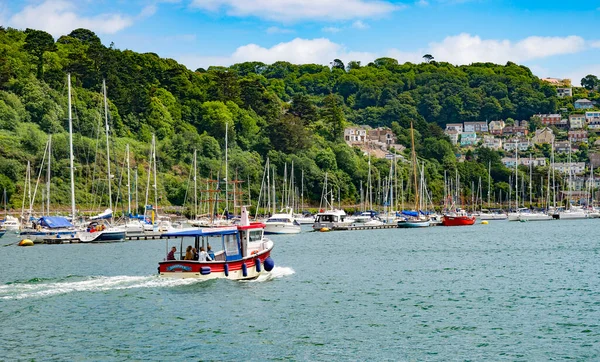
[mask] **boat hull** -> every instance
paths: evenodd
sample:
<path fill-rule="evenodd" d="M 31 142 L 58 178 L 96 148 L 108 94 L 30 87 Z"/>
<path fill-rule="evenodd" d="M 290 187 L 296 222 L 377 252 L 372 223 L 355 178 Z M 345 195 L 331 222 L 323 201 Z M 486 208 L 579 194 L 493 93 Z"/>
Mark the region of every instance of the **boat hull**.
<path fill-rule="evenodd" d="M 444 215 L 442 222 L 443 227 L 444 226 L 467 226 L 475 224 L 476 218 L 472 216 L 452 216 Z"/>
<path fill-rule="evenodd" d="M 93 233 L 85 232 L 80 232 L 78 235 L 79 240 L 84 243 L 88 242 L 89 243 L 106 243 L 124 241 L 126 237 L 126 231 L 101 231 Z"/>
<path fill-rule="evenodd" d="M 491 220 L 505 220 L 509 217 L 505 214 L 482 214 L 484 213 L 480 214 L 479 219 L 483 221 L 484 220 L 490 221 Z"/>
<path fill-rule="evenodd" d="M 397 225 L 398 225 L 399 228 L 415 228 L 428 227 L 431 225 L 430 220 L 407 220 L 405 221 L 399 221 Z"/>
<path fill-rule="evenodd" d="M 204 262 L 185 260 L 178 260 L 164 261 L 159 263 L 158 271 L 160 276 L 164 277 L 181 278 L 192 278 L 205 280 L 216 279 L 245 280 L 256 279 L 262 274 L 267 272 L 264 267 L 265 260 L 270 257 L 270 253 L 272 249 L 254 256 L 235 261 L 208 261 Z M 246 271 L 245 276 L 243 267 L 244 263 L 246 267 Z M 260 260 L 260 266 L 257 266 L 257 260 Z"/>
<path fill-rule="evenodd" d="M 530 214 L 523 214 L 519 215 L 519 221 L 539 221 L 552 220 L 553 216 L 546 214 L 542 214 L 532 213 Z"/>
<path fill-rule="evenodd" d="M 267 223 L 265 227 L 265 234 L 297 234 L 301 232 L 301 225 L 295 225 L 292 223 Z"/>

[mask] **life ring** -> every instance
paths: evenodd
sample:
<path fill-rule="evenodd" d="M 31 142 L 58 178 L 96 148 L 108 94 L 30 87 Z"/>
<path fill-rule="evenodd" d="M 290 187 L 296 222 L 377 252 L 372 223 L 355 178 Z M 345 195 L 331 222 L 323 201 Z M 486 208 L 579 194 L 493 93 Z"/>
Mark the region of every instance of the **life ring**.
<path fill-rule="evenodd" d="M 259 251 L 255 250 L 251 252 L 251 255 L 258 254 L 258 252 Z"/>

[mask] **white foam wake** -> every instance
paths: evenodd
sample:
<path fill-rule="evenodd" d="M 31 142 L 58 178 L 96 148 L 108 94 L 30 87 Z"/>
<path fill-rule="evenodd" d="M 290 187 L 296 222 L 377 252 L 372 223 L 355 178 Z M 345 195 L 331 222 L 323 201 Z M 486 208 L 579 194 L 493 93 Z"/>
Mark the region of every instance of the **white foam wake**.
<path fill-rule="evenodd" d="M 295 272 L 292 268 L 288 267 L 283 267 L 275 266 L 271 271 L 266 273 L 262 273 L 257 279 L 249 281 L 250 282 L 261 282 L 268 281 L 273 279 L 280 278 L 294 274 Z"/>
<path fill-rule="evenodd" d="M 109 277 L 102 276 L 98 277 L 91 277 L 85 280 L 48 283 L 17 283 L 0 286 L 0 299 L 8 300 L 15 299 L 40 298 L 75 292 L 118 290 L 126 289 L 141 288 L 169 287 L 187 285 L 199 282 L 201 281 L 197 279 L 187 279 L 161 278 L 157 276 L 115 276 Z"/>

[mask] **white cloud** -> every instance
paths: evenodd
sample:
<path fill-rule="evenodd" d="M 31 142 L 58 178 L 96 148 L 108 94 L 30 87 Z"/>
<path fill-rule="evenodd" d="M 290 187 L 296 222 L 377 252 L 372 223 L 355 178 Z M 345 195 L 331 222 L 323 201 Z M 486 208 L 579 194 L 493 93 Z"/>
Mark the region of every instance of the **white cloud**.
<path fill-rule="evenodd" d="M 429 5 L 429 2 L 426 0 L 420 0 L 415 3 L 418 6 L 425 7 Z"/>
<path fill-rule="evenodd" d="M 353 22 L 352 27 L 356 29 L 365 29 L 369 28 L 369 25 L 360 20 L 356 20 L 358 21 Z"/>
<path fill-rule="evenodd" d="M 336 43 L 326 38 L 308 39 L 297 38 L 287 42 L 283 42 L 270 47 L 263 47 L 256 44 L 250 44 L 239 47 L 231 55 L 218 57 L 197 55 L 185 55 L 177 58 L 192 69 L 214 65 L 230 65 L 236 63 L 248 61 L 260 61 L 266 63 L 271 63 L 281 60 L 297 64 L 314 63 L 327 65 L 332 60 L 338 58 L 345 62 L 352 60 L 358 60 L 366 64 L 379 57 L 387 56 L 396 59 L 401 63 L 408 62 L 421 63 L 423 54 L 432 54 L 436 60 L 449 62 L 455 64 L 469 64 L 475 62 L 491 62 L 503 64 L 509 61 L 520 63 L 536 59 L 540 59 L 555 55 L 568 54 L 585 51 L 587 42 L 582 38 L 577 36 L 557 37 L 530 37 L 514 42 L 506 40 L 482 39 L 478 36 L 467 34 L 461 34 L 454 36 L 448 36 L 440 42 L 434 42 L 421 49 L 404 50 L 392 48 L 376 53 L 351 51 L 341 44 Z"/>
<path fill-rule="evenodd" d="M 508 61 L 521 62 L 555 55 L 576 53 L 585 49 L 585 40 L 578 36 L 556 37 L 546 37 L 532 36 L 516 42 L 508 40 L 482 39 L 478 36 L 463 33 L 455 36 L 449 36 L 439 43 L 431 43 L 427 52 L 433 55 L 438 61 L 445 61 L 456 64 L 468 64 L 474 62 L 492 62 L 501 64 Z"/>
<path fill-rule="evenodd" d="M 107 13 L 91 16 L 81 16 L 76 13 L 76 7 L 75 3 L 64 0 L 47 0 L 37 5 L 27 5 L 19 12 L 12 15 L 8 20 L 8 24 L 13 27 L 24 29 L 29 27 L 46 31 L 56 37 L 67 34 L 77 28 L 86 28 L 101 34 L 113 34 L 132 25 L 136 17 L 112 13 Z M 145 7 L 137 18 L 150 16 L 154 14 L 157 9 L 153 4 Z"/>
<path fill-rule="evenodd" d="M 185 55 L 178 57 L 178 60 L 185 64 L 191 69 L 195 69 L 199 67 L 207 67 L 211 65 L 229 65 L 242 62 L 251 61 L 260 61 L 269 64 L 279 61 L 288 61 L 295 64 L 302 64 L 313 63 L 327 65 L 334 59 L 338 58 L 344 61 L 357 60 L 364 62 L 369 62 L 376 58 L 375 54 L 363 52 L 354 52 L 348 51 L 341 45 L 333 42 L 326 38 L 308 39 L 296 38 L 289 42 L 283 42 L 267 48 L 254 44 L 250 44 L 239 47 L 234 53 L 226 57 L 203 56 L 193 55 Z"/>
<path fill-rule="evenodd" d="M 195 8 L 212 11 L 218 11 L 224 8 L 228 15 L 243 17 L 248 16 L 254 16 L 270 20 L 283 21 L 314 20 L 345 20 L 357 18 L 378 17 L 406 7 L 388 1 L 378 0 L 193 0 L 191 6 Z"/>
<path fill-rule="evenodd" d="M 294 31 L 295 30 L 285 28 L 281 28 L 276 26 L 271 26 L 265 31 L 269 34 L 284 34 L 293 33 Z"/>
<path fill-rule="evenodd" d="M 600 41 L 591 41 L 590 44 L 591 47 L 596 48 L 600 48 Z"/>
<path fill-rule="evenodd" d="M 341 29 L 337 27 L 325 27 L 321 29 L 323 32 L 336 33 L 341 31 Z"/>
<path fill-rule="evenodd" d="M 600 77 L 600 64 L 592 64 L 580 67 L 575 70 L 566 74 L 562 75 L 560 74 L 556 76 L 558 77 L 571 79 L 573 86 L 581 86 L 580 82 L 582 78 L 590 74 Z"/>

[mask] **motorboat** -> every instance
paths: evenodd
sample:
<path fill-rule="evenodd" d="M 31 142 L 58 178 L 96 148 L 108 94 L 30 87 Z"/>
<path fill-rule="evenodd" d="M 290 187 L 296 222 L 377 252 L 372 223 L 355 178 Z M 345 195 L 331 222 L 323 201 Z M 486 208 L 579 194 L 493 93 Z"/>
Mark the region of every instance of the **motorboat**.
<path fill-rule="evenodd" d="M 508 213 L 508 220 L 511 221 L 519 221 L 519 216 L 524 213 L 528 213 L 531 211 L 527 208 L 519 208 L 515 211 L 511 212 Z"/>
<path fill-rule="evenodd" d="M 315 216 L 310 214 L 294 214 L 293 216 L 296 222 L 300 224 L 301 225 L 311 225 L 313 224 L 315 220 Z"/>
<path fill-rule="evenodd" d="M 171 253 L 166 256 L 175 256 L 170 260 L 159 261 L 158 271 L 161 277 L 210 279 L 222 278 L 236 280 L 255 279 L 265 272 L 271 271 L 274 267 L 274 262 L 270 255 L 274 246 L 273 242 L 264 236 L 265 224 L 261 223 L 250 223 L 246 208 L 242 206 L 242 213 L 240 225 L 234 226 L 211 228 L 196 228 L 166 233 L 161 236 L 167 239 L 167 251 L 179 247 L 179 252 L 177 256 Z M 221 249 L 215 252 L 213 260 L 185 260 L 183 251 L 186 246 L 193 246 L 199 251 L 201 247 L 209 250 L 208 238 L 214 239 L 219 237 Z M 180 242 L 174 245 L 172 238 L 180 238 Z"/>
<path fill-rule="evenodd" d="M 297 234 L 301 232 L 301 226 L 295 219 L 292 212 L 291 208 L 285 208 L 278 213 L 274 214 L 266 220 L 265 227 L 265 234 Z"/>
<path fill-rule="evenodd" d="M 44 241 L 44 239 L 52 238 L 61 239 L 72 239 L 76 237 L 77 230 L 76 229 L 71 222 L 64 217 L 56 216 L 43 216 L 36 220 L 32 220 L 32 227 L 21 230 L 20 235 L 32 240 L 35 242 Z"/>
<path fill-rule="evenodd" d="M 348 218 L 344 210 L 332 209 L 326 211 L 320 212 L 316 215 L 315 220 L 313 224 L 313 230 L 317 230 L 317 231 L 325 229 L 330 230 L 339 229 L 343 229 L 351 226 L 354 220 L 352 218 Z"/>
<path fill-rule="evenodd" d="M 6 215 L 4 222 L 1 225 L 2 229 L 3 229 L 7 232 L 17 232 L 21 229 L 21 224 L 18 218 L 15 217 L 10 215 Z"/>
<path fill-rule="evenodd" d="M 352 217 L 348 217 L 345 221 L 351 221 L 351 226 L 377 226 L 385 224 L 383 221 L 375 217 L 375 214 L 372 212 L 366 211 L 368 212 L 363 212 L 357 215 L 353 215 Z"/>
<path fill-rule="evenodd" d="M 588 218 L 588 214 L 580 207 L 572 206 L 568 209 L 564 210 L 558 212 L 559 219 L 583 219 Z"/>
<path fill-rule="evenodd" d="M 445 213 L 442 220 L 442 226 L 464 226 L 473 225 L 476 220 L 475 216 L 469 215 L 466 212 L 458 210 L 459 211 L 453 212 Z"/>
<path fill-rule="evenodd" d="M 76 235 L 80 242 L 85 243 L 103 243 L 124 241 L 126 237 L 126 231 L 119 227 L 113 227 L 104 220 L 102 219 L 96 219 L 87 225 L 86 229 L 82 231 L 78 231 Z"/>
<path fill-rule="evenodd" d="M 531 212 L 526 212 L 519 214 L 518 219 L 518 221 L 539 221 L 552 220 L 553 216 L 549 214 L 541 211 L 529 211 Z"/>
<path fill-rule="evenodd" d="M 496 210 L 482 209 L 479 214 L 478 218 L 483 221 L 484 220 L 506 220 L 509 216 L 501 210 Z"/>

